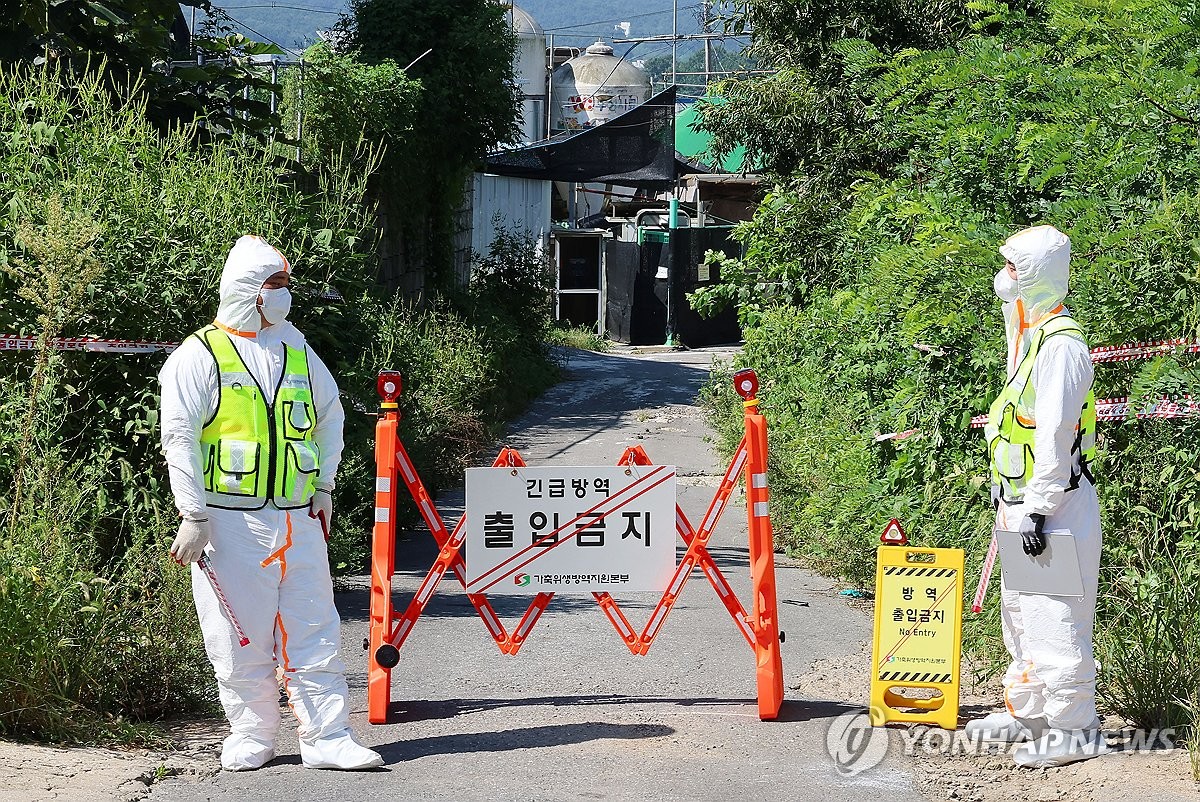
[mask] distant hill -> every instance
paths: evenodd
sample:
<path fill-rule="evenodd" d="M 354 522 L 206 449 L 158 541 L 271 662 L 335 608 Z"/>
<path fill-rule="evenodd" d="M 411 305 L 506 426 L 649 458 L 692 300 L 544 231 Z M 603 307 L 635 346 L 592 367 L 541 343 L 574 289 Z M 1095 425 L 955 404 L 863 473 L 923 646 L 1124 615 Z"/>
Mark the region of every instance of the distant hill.
<path fill-rule="evenodd" d="M 276 42 L 283 47 L 297 51 L 318 40 L 317 31 L 332 28 L 346 11 L 346 3 L 342 0 L 214 0 L 213 6 L 222 10 L 236 23 L 235 29 L 254 39 Z M 197 30 L 204 32 L 205 15 L 196 11 Z M 191 9 L 184 8 L 185 17 L 190 22 Z"/>
<path fill-rule="evenodd" d="M 672 29 L 672 0 L 611 0 L 599 3 L 576 0 L 526 0 L 517 4 L 533 16 L 549 34 L 554 34 L 557 43 L 559 39 L 584 40 L 597 38 L 636 37 L 670 34 Z M 700 4 L 694 0 L 679 0 L 678 27 L 681 33 L 697 32 L 700 28 L 699 17 Z M 616 26 L 624 22 L 630 23 L 628 33 Z"/>
<path fill-rule="evenodd" d="M 525 0 L 517 4 L 535 18 L 553 36 L 556 45 L 584 46 L 597 38 L 636 37 L 670 34 L 672 29 L 672 0 L 609 0 L 597 3 L 592 0 Z M 345 0 L 215 0 L 214 5 L 226 11 L 232 19 L 241 25 L 248 36 L 274 41 L 287 48 L 298 50 L 317 40 L 317 30 L 331 28 L 346 10 Z M 700 3 L 695 0 L 679 0 L 678 30 L 685 33 L 699 31 Z M 642 59 L 671 52 L 669 44 L 647 43 L 634 48 L 631 58 Z M 615 26 L 628 21 L 629 32 Z M 204 18 L 203 12 L 197 12 L 198 25 Z M 190 9 L 185 9 L 185 16 L 190 20 Z M 680 46 L 686 52 L 695 46 Z"/>

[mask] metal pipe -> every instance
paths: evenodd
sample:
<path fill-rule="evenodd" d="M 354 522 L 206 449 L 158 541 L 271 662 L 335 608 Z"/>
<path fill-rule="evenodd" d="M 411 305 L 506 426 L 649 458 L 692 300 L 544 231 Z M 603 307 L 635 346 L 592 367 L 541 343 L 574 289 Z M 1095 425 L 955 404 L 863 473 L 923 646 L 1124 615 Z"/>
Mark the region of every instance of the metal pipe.
<path fill-rule="evenodd" d="M 665 345 L 673 347 L 678 344 L 677 335 L 677 317 L 675 308 L 678 301 L 676 285 L 679 268 L 678 249 L 678 233 L 679 211 L 678 186 L 670 200 L 668 236 L 666 303 L 666 334 Z"/>
<path fill-rule="evenodd" d="M 703 40 L 704 52 L 704 62 L 705 82 L 706 86 L 710 82 L 711 64 L 711 39 L 707 38 Z M 711 33 L 711 4 L 710 0 L 704 0 L 702 5 L 703 21 L 703 28 L 705 34 Z"/>
<path fill-rule="evenodd" d="M 675 83 L 677 72 L 677 55 L 678 33 L 678 0 L 673 0 L 672 21 L 672 83 Z"/>
<path fill-rule="evenodd" d="M 548 63 L 546 85 L 546 138 L 549 139 L 552 134 L 552 101 L 553 85 L 554 57 L 555 51 L 553 43 L 554 39 L 554 34 L 550 33 L 548 43 Z"/>
<path fill-rule="evenodd" d="M 276 90 L 278 82 L 278 62 L 272 60 L 270 67 L 271 80 L 272 86 L 270 98 L 270 110 L 271 114 L 276 114 L 278 106 L 278 96 Z"/>
<path fill-rule="evenodd" d="M 297 101 L 296 116 L 297 120 L 296 147 L 296 160 L 299 164 L 302 159 L 302 134 L 303 130 L 302 126 L 303 116 L 302 110 L 303 104 L 304 64 L 302 57 L 298 64 L 299 75 L 297 83 Z"/>
<path fill-rule="evenodd" d="M 410 69 L 418 62 L 426 56 L 430 54 L 433 48 L 431 47 L 414 59 L 406 66 L 402 69 L 406 73 Z"/>

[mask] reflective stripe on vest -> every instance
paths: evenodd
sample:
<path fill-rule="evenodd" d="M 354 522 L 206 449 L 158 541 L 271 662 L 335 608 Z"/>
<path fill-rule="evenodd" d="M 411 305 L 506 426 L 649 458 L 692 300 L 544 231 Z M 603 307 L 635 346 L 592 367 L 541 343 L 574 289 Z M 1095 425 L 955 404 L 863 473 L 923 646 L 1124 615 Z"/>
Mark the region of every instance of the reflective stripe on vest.
<path fill-rule="evenodd" d="M 320 464 L 319 450 L 313 439 L 316 421 L 306 349 L 296 349 L 284 344 L 284 367 L 270 407 L 263 391 L 242 360 L 228 334 L 211 325 L 195 333 L 216 360 L 220 386 L 218 409 L 202 430 L 200 438 L 204 485 L 208 506 L 248 510 L 261 509 L 269 503 L 282 510 L 307 507 L 315 489 Z"/>
<path fill-rule="evenodd" d="M 1020 502 L 1034 469 L 1034 454 L 1036 390 L 1030 380 L 1037 356 L 1048 337 L 1060 335 L 1070 336 L 1087 343 L 1077 322 L 1067 315 L 1057 315 L 1044 322 L 1032 335 L 1030 346 L 1015 372 L 991 406 L 985 430 L 991 466 L 992 482 L 1000 486 L 1006 502 Z M 1073 469 L 1070 489 L 1077 487 L 1081 477 L 1086 475 L 1090 479 L 1089 464 L 1095 457 L 1096 408 L 1094 395 L 1090 387 L 1080 414 L 1073 454 L 1078 454 L 1077 468 Z"/>

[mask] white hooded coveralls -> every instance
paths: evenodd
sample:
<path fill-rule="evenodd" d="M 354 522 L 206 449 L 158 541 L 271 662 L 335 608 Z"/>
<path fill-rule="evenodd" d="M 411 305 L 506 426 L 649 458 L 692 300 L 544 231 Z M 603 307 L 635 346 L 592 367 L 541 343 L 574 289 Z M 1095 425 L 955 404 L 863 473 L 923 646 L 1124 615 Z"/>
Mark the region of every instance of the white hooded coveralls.
<path fill-rule="evenodd" d="M 1044 532 L 1066 532 L 1074 535 L 1084 586 L 1083 597 L 1053 596 L 1015 592 L 1002 587 L 1003 637 L 1013 660 L 1003 678 L 1008 713 L 1023 719 L 1044 718 L 1050 727 L 1065 730 L 1087 729 L 1096 721 L 1095 690 L 1096 672 L 1092 640 L 1101 549 L 1099 507 L 1095 488 L 1087 476 L 1080 477 L 1079 457 L 1072 453 L 1083 404 L 1093 382 L 1093 367 L 1086 344 L 1072 336 L 1047 337 L 1037 356 L 1030 379 L 1035 391 L 1035 417 L 1034 468 L 1020 504 L 1000 503 L 996 519 L 997 528 L 1015 532 L 1023 516 L 1038 512 L 1045 516 Z M 1068 291 L 1070 239 L 1049 225 L 1024 230 L 1009 238 L 999 251 L 1017 268 L 1017 300 L 1004 304 L 1008 349 L 1008 376 L 1014 373 L 1039 326 L 1055 315 L 1067 313 L 1062 303 Z M 1073 476 L 1078 477 L 1078 486 L 1071 490 Z"/>
<path fill-rule="evenodd" d="M 302 747 L 349 728 L 344 665 L 339 653 L 340 622 L 334 601 L 325 540 L 320 522 L 310 517 L 306 509 L 282 511 L 269 502 L 262 510 L 242 511 L 206 507 L 202 481 L 200 432 L 217 410 L 219 391 L 217 362 L 197 337 L 188 337 L 166 362 L 160 374 L 162 393 L 162 442 L 175 501 L 181 515 L 195 519 L 207 517 L 212 521 L 212 539 L 204 553 L 250 643 L 242 647 L 209 582 L 196 565 L 191 566 L 193 592 L 207 653 L 215 670 L 221 702 L 232 728 L 222 760 L 248 740 L 273 749 L 280 718 L 276 663 L 282 667 L 289 704 L 298 721 Z M 290 267 L 281 254 L 259 237 L 241 237 L 228 256 L 221 280 L 217 324 L 230 333 L 233 345 L 271 404 L 284 364 L 284 342 L 296 349 L 307 348 L 304 336 L 286 321 L 262 329 L 256 301 L 265 279 Z M 315 440 L 321 456 L 318 486 L 331 490 L 341 457 L 343 414 L 335 381 L 326 366 L 309 347 L 308 363 L 316 416 Z"/>

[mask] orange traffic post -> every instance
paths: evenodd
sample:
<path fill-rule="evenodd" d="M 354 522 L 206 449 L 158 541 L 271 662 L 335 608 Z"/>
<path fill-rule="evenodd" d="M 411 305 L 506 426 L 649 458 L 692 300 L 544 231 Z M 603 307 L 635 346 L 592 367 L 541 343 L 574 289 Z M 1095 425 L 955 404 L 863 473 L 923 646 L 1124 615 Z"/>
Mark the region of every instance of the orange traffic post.
<path fill-rule="evenodd" d="M 368 719 L 373 724 L 386 723 L 390 703 L 391 669 L 396 663 L 386 659 L 382 665 L 378 658 L 392 620 L 392 601 L 391 596 L 395 546 L 394 526 L 396 503 L 398 426 L 400 415 L 397 399 L 401 390 L 401 375 L 393 372 L 382 372 L 376 385 L 381 398 L 381 413 L 376 429 L 376 479 L 375 522 L 373 527 L 368 669 Z"/>
<path fill-rule="evenodd" d="M 735 390 L 744 398 L 746 457 L 745 480 L 749 534 L 749 550 L 753 597 L 751 623 L 756 638 L 755 643 L 759 716 L 763 720 L 776 719 L 782 704 L 784 692 L 776 591 L 775 582 L 773 532 L 769 511 L 769 495 L 767 477 L 767 422 L 758 409 L 758 380 L 753 370 L 742 370 L 734 375 Z"/>

